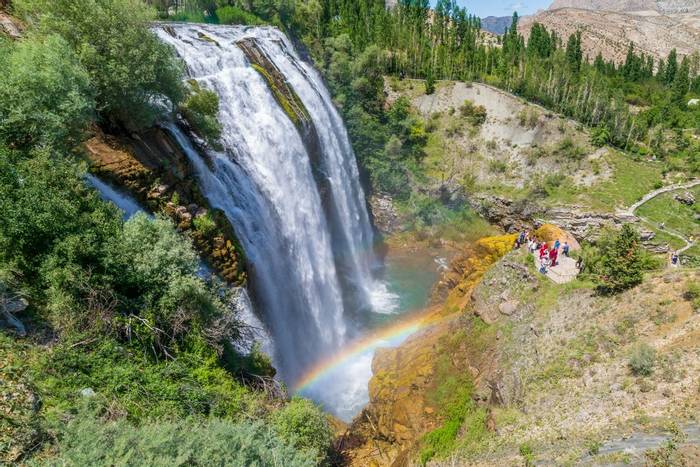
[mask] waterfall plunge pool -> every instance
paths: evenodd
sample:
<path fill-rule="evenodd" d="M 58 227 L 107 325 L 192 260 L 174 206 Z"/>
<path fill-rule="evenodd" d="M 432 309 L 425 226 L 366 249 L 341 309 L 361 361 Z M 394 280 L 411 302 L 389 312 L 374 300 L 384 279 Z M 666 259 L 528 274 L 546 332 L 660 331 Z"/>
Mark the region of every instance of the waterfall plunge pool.
<path fill-rule="evenodd" d="M 307 373 L 296 386 L 295 392 L 320 404 L 322 408 L 345 422 L 350 422 L 369 401 L 368 384 L 372 376 L 371 365 L 376 349 L 397 346 L 419 328 L 418 320 L 411 318 L 416 315 L 421 316 L 430 299 L 431 290 L 448 262 L 448 252 L 443 250 L 420 250 L 390 249 L 385 260 L 385 270 L 382 280 L 375 282 L 372 292 L 372 303 L 374 311 L 368 318 L 365 333 L 334 354 L 324 359 Z"/>

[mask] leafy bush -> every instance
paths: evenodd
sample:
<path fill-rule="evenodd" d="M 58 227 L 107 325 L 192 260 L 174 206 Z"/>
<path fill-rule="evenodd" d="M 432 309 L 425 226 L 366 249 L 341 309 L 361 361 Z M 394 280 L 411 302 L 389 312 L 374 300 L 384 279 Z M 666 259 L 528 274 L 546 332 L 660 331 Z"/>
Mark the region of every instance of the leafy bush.
<path fill-rule="evenodd" d="M 523 457 L 526 466 L 530 466 L 534 465 L 535 460 L 534 451 L 530 443 L 526 442 L 519 446 L 519 454 Z"/>
<path fill-rule="evenodd" d="M 644 343 L 641 343 L 636 346 L 633 349 L 628 362 L 629 367 L 633 374 L 641 376 L 648 376 L 652 374 L 655 365 L 656 355 L 655 349 Z"/>
<path fill-rule="evenodd" d="M 590 262 L 589 267 L 597 284 L 598 292 L 606 294 L 615 294 L 638 285 L 643 280 L 643 271 L 655 265 L 641 249 L 639 235 L 630 224 L 625 224 L 619 233 L 606 233 L 599 242 L 597 248 L 589 258 Z"/>
<path fill-rule="evenodd" d="M 591 130 L 590 138 L 591 142 L 594 146 L 601 147 L 606 145 L 610 143 L 611 137 L 610 131 L 607 126 L 601 125 Z"/>
<path fill-rule="evenodd" d="M 79 414 L 67 426 L 60 439 L 58 457 L 51 460 L 50 465 L 122 465 L 126 466 L 155 465 L 185 466 L 190 465 L 242 465 L 293 466 L 316 466 L 315 459 L 307 453 L 295 449 L 262 424 L 246 422 L 238 423 L 222 420 L 199 421 L 192 419 L 177 421 L 155 421 L 138 426 L 133 426 L 123 419 L 113 422 L 101 422 L 87 415 Z"/>
<path fill-rule="evenodd" d="M 216 9 L 216 15 L 220 23 L 228 25 L 232 24 L 253 25 L 264 24 L 257 16 L 249 12 L 234 6 L 227 5 Z"/>
<path fill-rule="evenodd" d="M 697 310 L 700 309 L 700 283 L 695 282 L 688 283 L 686 291 L 684 295 L 684 298 L 692 303 L 693 307 Z"/>
<path fill-rule="evenodd" d="M 222 127 L 218 120 L 219 104 L 219 100 L 218 96 L 215 92 L 201 87 L 196 80 L 189 81 L 190 91 L 179 108 L 183 115 L 192 126 L 198 134 L 208 141 L 211 145 L 216 145 L 221 135 Z"/>
<path fill-rule="evenodd" d="M 486 120 L 487 116 L 487 112 L 484 106 L 476 105 L 470 100 L 465 100 L 460 108 L 460 112 L 462 116 L 466 118 L 472 125 L 477 126 L 481 126 Z"/>
<path fill-rule="evenodd" d="M 83 131 L 93 116 L 95 103 L 89 76 L 66 41 L 59 36 L 52 35 L 45 37 L 33 36 L 17 43 L 14 47 L 0 43 L 0 48 L 7 47 L 0 54 L 0 106 L 0 139 L 18 148 L 30 148 L 35 146 L 70 147 L 80 140 Z"/>
<path fill-rule="evenodd" d="M 285 407 L 273 413 L 272 420 L 272 425 L 280 437 L 301 451 L 306 453 L 318 461 L 326 458 L 331 445 L 332 438 L 326 415 L 317 408 L 311 401 L 300 398 L 294 398 Z"/>
<path fill-rule="evenodd" d="M 96 91 L 97 108 L 102 115 L 118 121 L 129 127 L 149 126 L 161 111 L 161 101 L 164 96 L 176 104 L 183 98 L 182 65 L 175 57 L 170 48 L 160 41 L 149 29 L 150 21 L 155 18 L 155 11 L 140 0 L 19 0 L 14 3 L 15 8 L 31 20 L 38 23 L 41 31 L 48 34 L 60 34 L 72 47 L 81 63 L 89 74 Z"/>
<path fill-rule="evenodd" d="M 429 73 L 426 79 L 425 84 L 425 91 L 426 95 L 430 95 L 434 94 L 435 90 L 435 79 L 432 73 Z"/>
<path fill-rule="evenodd" d="M 193 224 L 196 230 L 204 236 L 207 237 L 211 235 L 216 229 L 216 224 L 209 213 L 195 217 L 193 221 Z"/>

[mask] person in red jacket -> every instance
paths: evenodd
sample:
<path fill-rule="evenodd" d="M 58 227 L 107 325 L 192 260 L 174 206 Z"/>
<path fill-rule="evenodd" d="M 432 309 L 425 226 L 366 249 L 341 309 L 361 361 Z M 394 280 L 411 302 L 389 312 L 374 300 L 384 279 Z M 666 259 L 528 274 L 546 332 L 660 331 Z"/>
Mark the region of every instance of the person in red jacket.
<path fill-rule="evenodd" d="M 551 266 L 553 267 L 557 265 L 558 251 L 558 249 L 556 248 L 552 248 L 549 253 L 549 255 L 551 262 Z"/>
<path fill-rule="evenodd" d="M 546 254 L 548 249 L 546 242 L 543 242 L 541 247 L 539 251 L 539 259 L 542 260 Z"/>

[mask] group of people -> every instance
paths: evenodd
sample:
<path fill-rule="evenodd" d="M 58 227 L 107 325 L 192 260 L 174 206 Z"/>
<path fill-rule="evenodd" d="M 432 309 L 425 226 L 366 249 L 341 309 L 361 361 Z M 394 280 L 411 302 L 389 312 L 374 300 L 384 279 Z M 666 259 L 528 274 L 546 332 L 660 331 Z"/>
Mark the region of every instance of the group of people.
<path fill-rule="evenodd" d="M 536 255 L 539 259 L 541 273 L 546 274 L 548 268 L 557 266 L 560 251 L 564 256 L 569 257 L 570 251 L 570 246 L 566 240 L 563 245 L 558 238 L 550 249 L 547 242 L 541 242 L 533 236 L 531 238 L 529 230 L 520 233 L 515 243 L 515 248 L 519 249 L 522 245 L 526 244 L 529 253 Z"/>

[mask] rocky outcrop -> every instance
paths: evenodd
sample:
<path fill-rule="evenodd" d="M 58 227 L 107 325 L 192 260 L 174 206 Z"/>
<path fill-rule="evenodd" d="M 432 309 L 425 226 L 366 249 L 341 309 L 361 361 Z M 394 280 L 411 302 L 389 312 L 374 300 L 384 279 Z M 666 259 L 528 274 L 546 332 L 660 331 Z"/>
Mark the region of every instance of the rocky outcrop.
<path fill-rule="evenodd" d="M 12 39 L 18 39 L 22 37 L 23 31 L 23 25 L 16 19 L 6 13 L 2 9 L 2 5 L 0 5 L 0 36 L 6 35 Z"/>
<path fill-rule="evenodd" d="M 379 232 L 385 235 L 390 235 L 405 230 L 406 227 L 404 221 L 395 208 L 393 200 L 389 195 L 378 193 L 370 196 L 369 200 L 369 204 L 375 226 Z"/>
<path fill-rule="evenodd" d="M 580 240 L 595 241 L 606 228 L 612 228 L 617 229 L 626 223 L 636 223 L 639 219 L 635 216 L 621 213 L 617 214 L 610 213 L 588 212 L 577 206 L 562 207 L 547 209 L 539 216 L 533 219 L 535 226 L 538 227 L 546 223 L 551 223 L 569 232 L 575 237 Z"/>
<path fill-rule="evenodd" d="M 224 279 L 235 285 L 243 285 L 246 281 L 244 255 L 236 241 L 233 229 L 222 212 L 209 209 L 208 202 L 199 190 L 194 173 L 186 157 L 168 133 L 158 128 L 154 128 L 142 133 L 116 137 L 98 132 L 84 144 L 86 154 L 91 164 L 91 171 L 100 177 L 109 180 L 126 189 L 154 212 L 163 213 L 172 219 L 181 231 L 187 232 L 202 255 Z"/>
<path fill-rule="evenodd" d="M 538 216 L 544 214 L 545 210 L 534 202 L 526 200 L 516 201 L 494 195 L 484 194 L 475 194 L 468 198 L 469 206 L 492 224 L 497 225 L 507 232 L 515 232 L 532 228 L 535 222 L 534 219 Z"/>
<path fill-rule="evenodd" d="M 7 328 L 14 329 L 19 336 L 23 337 L 27 334 L 25 324 L 16 316 L 25 310 L 29 305 L 28 301 L 22 297 L 14 293 L 0 281 L 0 328 Z"/>

